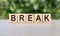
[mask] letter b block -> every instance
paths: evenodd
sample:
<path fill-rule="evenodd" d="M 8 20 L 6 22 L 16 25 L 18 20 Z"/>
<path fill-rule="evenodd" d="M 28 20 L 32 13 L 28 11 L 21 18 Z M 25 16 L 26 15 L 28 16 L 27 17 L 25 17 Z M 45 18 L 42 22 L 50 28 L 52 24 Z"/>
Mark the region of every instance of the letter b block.
<path fill-rule="evenodd" d="M 12 23 L 17 23 L 18 22 L 17 19 L 17 14 L 9 14 L 9 21 Z"/>

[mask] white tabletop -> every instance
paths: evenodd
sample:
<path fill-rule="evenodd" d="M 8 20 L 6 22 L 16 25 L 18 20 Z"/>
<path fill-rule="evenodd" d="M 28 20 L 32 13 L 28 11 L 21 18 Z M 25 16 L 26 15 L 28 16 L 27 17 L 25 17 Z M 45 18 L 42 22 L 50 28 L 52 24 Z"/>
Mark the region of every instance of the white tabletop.
<path fill-rule="evenodd" d="M 36 24 L 35 23 L 29 24 L 26 23 L 22 24 L 17 24 L 19 23 L 12 24 L 8 22 L 10 21 L 6 20 L 0 20 L 0 36 L 60 36 L 60 20 L 54 20 L 50 21 L 53 23 L 49 24 L 40 24 L 42 23 Z"/>

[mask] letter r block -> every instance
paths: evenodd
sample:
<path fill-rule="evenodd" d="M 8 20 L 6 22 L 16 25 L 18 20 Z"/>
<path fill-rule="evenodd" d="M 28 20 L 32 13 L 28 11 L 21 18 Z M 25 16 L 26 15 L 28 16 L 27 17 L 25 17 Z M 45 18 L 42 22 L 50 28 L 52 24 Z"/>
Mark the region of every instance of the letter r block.
<path fill-rule="evenodd" d="M 17 23 L 17 14 L 9 14 L 9 21 L 12 23 Z"/>
<path fill-rule="evenodd" d="M 25 22 L 26 18 L 26 14 L 18 14 L 18 23 L 26 23 L 26 20 Z"/>
<path fill-rule="evenodd" d="M 51 14 L 43 14 L 43 23 L 51 23 Z"/>

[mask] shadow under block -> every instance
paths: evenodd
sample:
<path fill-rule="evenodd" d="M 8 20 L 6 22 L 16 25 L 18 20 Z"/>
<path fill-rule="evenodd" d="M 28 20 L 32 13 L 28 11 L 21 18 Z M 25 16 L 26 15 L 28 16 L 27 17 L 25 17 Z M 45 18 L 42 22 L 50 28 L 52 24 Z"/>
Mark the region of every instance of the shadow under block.
<path fill-rule="evenodd" d="M 12 23 L 17 23 L 18 22 L 17 18 L 18 20 L 18 15 L 16 14 L 9 14 L 9 21 Z"/>

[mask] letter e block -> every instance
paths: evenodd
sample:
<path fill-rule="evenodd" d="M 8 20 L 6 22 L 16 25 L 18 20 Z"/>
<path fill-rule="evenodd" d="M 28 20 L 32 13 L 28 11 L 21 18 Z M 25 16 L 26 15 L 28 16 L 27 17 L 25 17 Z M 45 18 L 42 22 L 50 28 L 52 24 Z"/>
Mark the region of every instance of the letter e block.
<path fill-rule="evenodd" d="M 35 23 L 35 15 L 33 14 L 26 14 L 25 18 L 26 16 L 26 22 L 29 23 Z"/>

